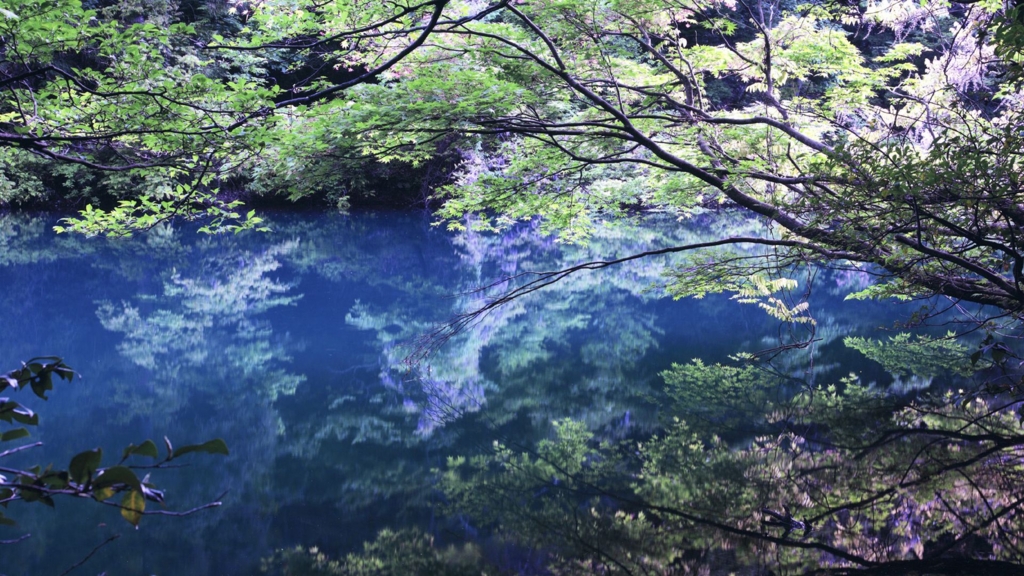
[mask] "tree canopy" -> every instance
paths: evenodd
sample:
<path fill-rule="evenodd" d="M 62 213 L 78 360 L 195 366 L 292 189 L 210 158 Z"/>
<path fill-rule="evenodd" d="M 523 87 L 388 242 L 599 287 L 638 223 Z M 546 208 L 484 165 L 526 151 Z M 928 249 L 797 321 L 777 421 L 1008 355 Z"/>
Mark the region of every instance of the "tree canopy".
<path fill-rule="evenodd" d="M 764 235 L 722 240 L 767 245 L 772 266 L 810 259 L 849 263 L 879 273 L 886 279 L 865 295 L 911 296 L 939 294 L 1015 312 L 1024 304 L 1021 187 L 1021 9 L 991 1 L 968 2 L 891 0 L 859 3 L 708 0 L 477 2 L 203 2 L 19 0 L 0 5 L 0 138 L 4 193 L 12 203 L 48 188 L 88 204 L 63 230 L 125 234 L 176 215 L 211 218 L 210 230 L 260 227 L 261 219 L 218 192 L 225 185 L 268 187 L 297 198 L 320 189 L 305 176 L 351 172 L 367 162 L 421 164 L 454 147 L 462 158 L 448 186 L 435 190 L 440 216 L 454 226 L 496 227 L 537 215 L 566 241 L 585 240 L 594 221 L 642 206 L 685 214 L 710 206 L 736 205 L 765 219 Z M 716 262 L 690 266 L 680 275 L 679 294 L 696 294 L 723 286 L 707 280 L 747 271 Z"/>

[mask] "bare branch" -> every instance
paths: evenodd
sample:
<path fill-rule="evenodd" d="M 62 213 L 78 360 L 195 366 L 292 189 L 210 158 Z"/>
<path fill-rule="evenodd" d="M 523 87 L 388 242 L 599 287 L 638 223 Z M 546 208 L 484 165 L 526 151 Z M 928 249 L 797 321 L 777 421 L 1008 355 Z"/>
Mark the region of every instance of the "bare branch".
<path fill-rule="evenodd" d="M 16 453 L 43 445 L 43 442 L 37 442 L 25 445 L 10 449 L 0 453 L 0 458 L 2 458 L 10 455 Z"/>
<path fill-rule="evenodd" d="M 121 537 L 120 533 L 108 537 L 105 541 L 98 545 L 88 554 L 78 562 L 74 564 L 61 573 L 59 576 L 65 576 L 86 562 L 102 548 Z"/>

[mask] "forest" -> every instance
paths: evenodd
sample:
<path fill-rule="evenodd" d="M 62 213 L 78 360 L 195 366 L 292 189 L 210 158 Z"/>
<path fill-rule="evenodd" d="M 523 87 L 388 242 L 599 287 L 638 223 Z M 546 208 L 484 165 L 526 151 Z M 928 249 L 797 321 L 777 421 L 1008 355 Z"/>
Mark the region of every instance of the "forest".
<path fill-rule="evenodd" d="M 11 551 L 10 575 L 72 572 L 238 574 L 1018 574 L 1024 571 L 1024 330 L 1024 4 L 1015 0 L 0 0 L 0 371 L 0 441 L 0 557 Z M 94 527 L 63 540 L 60 519 L 74 516 Z M 182 565 L 179 550 L 199 551 L 195 566 Z"/>

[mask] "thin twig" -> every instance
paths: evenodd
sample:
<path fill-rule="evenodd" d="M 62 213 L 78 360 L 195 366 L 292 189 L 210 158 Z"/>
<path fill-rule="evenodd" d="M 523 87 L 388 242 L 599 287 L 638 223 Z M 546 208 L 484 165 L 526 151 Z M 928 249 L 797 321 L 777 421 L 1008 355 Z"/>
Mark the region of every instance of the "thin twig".
<path fill-rule="evenodd" d="M 206 509 L 218 507 L 224 504 L 220 501 L 229 491 L 225 491 L 213 501 L 208 503 L 188 510 L 182 511 L 154 510 L 141 512 L 142 515 L 159 515 L 179 517 L 187 516 Z M 130 509 L 116 502 L 108 501 L 102 501 L 102 504 L 122 509 Z"/>
<path fill-rule="evenodd" d="M 108 544 L 119 538 L 122 535 L 118 533 L 111 536 L 97 546 L 87 555 L 81 560 L 64 571 L 58 576 L 65 576 L 76 568 L 80 566 L 90 559 L 95 553 Z"/>
<path fill-rule="evenodd" d="M 30 537 L 32 535 L 29 533 L 27 533 L 22 536 L 18 538 L 9 540 L 0 540 L 0 545 L 5 545 L 14 544 L 24 540 Z"/>
<path fill-rule="evenodd" d="M 0 458 L 2 458 L 18 452 L 43 445 L 43 442 L 34 442 L 36 443 L 29 444 L 15 448 L 10 449 L 0 453 Z"/>
<path fill-rule="evenodd" d="M 460 332 L 478 322 L 492 311 L 512 301 L 556 283 L 572 274 L 586 270 L 597 270 L 648 257 L 729 245 L 747 244 L 805 249 L 830 259 L 841 258 L 855 258 L 852 254 L 827 250 L 815 244 L 802 241 L 756 237 L 732 237 L 723 239 L 646 251 L 611 260 L 588 261 L 559 270 L 547 271 L 529 271 L 501 278 L 487 285 L 474 289 L 468 293 L 481 293 L 509 282 L 526 278 L 532 279 L 489 300 L 483 305 L 469 312 L 459 314 L 419 339 L 414 350 L 406 359 L 407 364 L 413 364 L 428 357 L 442 345 Z"/>

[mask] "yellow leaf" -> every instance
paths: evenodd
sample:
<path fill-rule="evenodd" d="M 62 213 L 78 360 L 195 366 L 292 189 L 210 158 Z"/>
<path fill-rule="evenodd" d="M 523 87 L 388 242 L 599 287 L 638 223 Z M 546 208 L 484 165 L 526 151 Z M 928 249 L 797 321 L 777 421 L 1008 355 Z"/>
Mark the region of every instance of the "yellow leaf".
<path fill-rule="evenodd" d="M 140 520 L 145 507 L 145 500 L 141 492 L 134 490 L 130 490 L 123 498 L 121 504 L 122 507 L 121 512 L 122 517 L 137 528 Z"/>
<path fill-rule="evenodd" d="M 114 495 L 115 491 L 112 487 L 105 487 L 94 491 L 93 496 L 97 501 L 103 501 L 109 498 Z"/>

